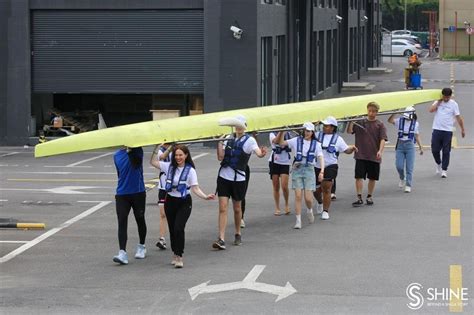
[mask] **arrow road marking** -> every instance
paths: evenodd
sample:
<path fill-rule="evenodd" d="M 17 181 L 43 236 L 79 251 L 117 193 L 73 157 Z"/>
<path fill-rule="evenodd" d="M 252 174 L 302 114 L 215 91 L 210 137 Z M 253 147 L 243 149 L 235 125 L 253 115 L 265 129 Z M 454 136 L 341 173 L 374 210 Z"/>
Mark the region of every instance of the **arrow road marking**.
<path fill-rule="evenodd" d="M 275 302 L 277 302 L 297 292 L 297 291 L 288 281 L 284 287 L 258 282 L 256 280 L 266 267 L 265 265 L 255 265 L 245 278 L 241 281 L 214 285 L 208 285 L 209 281 L 203 283 L 188 289 L 190 295 L 192 300 L 196 299 L 198 295 L 206 293 L 213 293 L 229 291 L 241 289 L 246 289 L 277 295 Z"/>
<path fill-rule="evenodd" d="M 47 192 L 57 194 L 109 194 L 110 192 L 103 193 L 97 192 L 88 192 L 78 191 L 76 190 L 87 189 L 108 188 L 110 187 L 87 186 L 60 186 L 62 187 L 58 187 L 49 189 L 33 189 L 11 188 L 0 188 L 0 191 L 28 191 L 43 192 Z"/>

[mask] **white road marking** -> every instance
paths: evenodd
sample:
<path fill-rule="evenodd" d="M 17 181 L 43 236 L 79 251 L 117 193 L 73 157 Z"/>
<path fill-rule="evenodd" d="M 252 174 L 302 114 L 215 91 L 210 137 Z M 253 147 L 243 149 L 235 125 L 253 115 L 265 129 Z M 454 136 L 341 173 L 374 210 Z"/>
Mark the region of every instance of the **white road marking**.
<path fill-rule="evenodd" d="M 43 165 L 43 167 L 50 168 L 64 168 L 68 167 L 83 168 L 92 168 L 92 166 L 64 166 L 48 165 Z"/>
<path fill-rule="evenodd" d="M 117 172 L 75 172 L 69 171 L 71 172 L 63 171 L 65 172 L 60 171 L 54 172 L 36 172 L 33 171 L 29 172 L 13 172 L 16 174 L 42 174 L 61 175 L 69 175 L 73 174 L 78 175 L 117 175 Z M 156 173 L 144 173 L 144 175 L 156 175 Z"/>
<path fill-rule="evenodd" d="M 87 159 L 74 163 L 68 165 L 65 167 L 74 167 L 81 164 L 94 160 L 107 156 L 114 154 L 114 152 L 110 152 L 91 158 Z"/>
<path fill-rule="evenodd" d="M 28 241 L 0 241 L 0 243 L 10 243 L 14 244 L 18 243 L 23 244 L 28 243 Z"/>
<path fill-rule="evenodd" d="M 32 247 L 60 231 L 68 227 L 74 223 L 92 214 L 102 208 L 110 204 L 112 201 L 103 201 L 98 204 L 67 221 L 63 223 L 58 227 L 54 228 L 32 240 L 6 255 L 0 258 L 0 263 L 4 263 L 10 260 Z"/>
<path fill-rule="evenodd" d="M 0 157 L 4 157 L 14 155 L 19 153 L 21 152 L 12 152 L 8 153 L 0 155 Z"/>
<path fill-rule="evenodd" d="M 277 295 L 275 302 L 277 302 L 297 292 L 288 281 L 285 286 L 278 286 L 264 283 L 256 282 L 256 280 L 263 271 L 266 266 L 264 265 L 255 265 L 245 278 L 241 281 L 214 285 L 208 285 L 210 280 L 189 289 L 188 291 L 193 301 L 198 295 L 206 293 L 213 293 L 229 291 L 241 289 L 246 289 Z"/>
<path fill-rule="evenodd" d="M 110 194 L 110 192 L 89 192 L 75 191 L 77 190 L 86 189 L 90 189 L 105 188 L 110 189 L 114 187 L 89 186 L 62 186 L 60 187 L 53 188 L 47 189 L 33 189 L 11 188 L 0 188 L 0 191 L 28 191 L 43 192 L 47 192 L 57 194 Z"/>
<path fill-rule="evenodd" d="M 199 158 L 207 155 L 210 153 L 202 153 L 198 155 L 193 157 L 193 160 L 199 159 Z"/>
<path fill-rule="evenodd" d="M 0 199 L 0 202 L 7 202 L 9 200 L 4 199 Z"/>

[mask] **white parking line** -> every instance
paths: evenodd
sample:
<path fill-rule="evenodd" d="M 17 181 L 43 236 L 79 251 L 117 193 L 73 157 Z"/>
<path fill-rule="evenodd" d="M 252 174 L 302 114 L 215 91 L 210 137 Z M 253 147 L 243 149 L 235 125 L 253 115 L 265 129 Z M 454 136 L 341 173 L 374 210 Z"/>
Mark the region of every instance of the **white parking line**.
<path fill-rule="evenodd" d="M 9 153 L 5 153 L 7 154 L 0 155 L 0 157 L 4 157 L 14 155 L 19 153 L 21 152 L 11 152 Z"/>
<path fill-rule="evenodd" d="M 208 155 L 210 153 L 202 153 L 198 155 L 194 157 L 193 156 L 193 160 L 195 160 L 201 157 Z"/>
<path fill-rule="evenodd" d="M 13 243 L 11 244 L 19 243 L 24 244 L 29 242 L 27 241 L 0 241 L 0 243 Z"/>
<path fill-rule="evenodd" d="M 74 167 L 81 164 L 97 159 L 114 154 L 114 152 L 109 152 L 95 157 L 84 160 L 74 163 L 68 165 L 65 167 Z"/>
<path fill-rule="evenodd" d="M 74 223 L 86 217 L 111 203 L 111 201 L 102 201 L 95 206 L 87 210 L 67 221 L 62 224 L 58 227 L 54 228 L 30 241 L 15 250 L 4 256 L 0 259 L 0 263 L 4 263 L 10 260 L 32 247 L 60 231 L 68 227 Z"/>

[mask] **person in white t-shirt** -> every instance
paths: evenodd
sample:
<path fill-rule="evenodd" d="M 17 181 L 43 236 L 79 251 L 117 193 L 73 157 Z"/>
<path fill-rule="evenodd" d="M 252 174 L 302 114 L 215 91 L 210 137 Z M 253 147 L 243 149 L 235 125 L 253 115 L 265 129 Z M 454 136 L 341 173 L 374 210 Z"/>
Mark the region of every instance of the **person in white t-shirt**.
<path fill-rule="evenodd" d="M 405 109 L 406 112 L 399 118 L 395 118 L 395 114 L 393 114 L 388 118 L 388 122 L 396 126 L 398 130 L 396 149 L 396 168 L 399 174 L 399 187 L 404 188 L 406 193 L 410 193 L 411 192 L 415 158 L 415 144 L 417 143 L 419 147 L 421 156 L 424 153 L 419 134 L 419 125 L 414 107 L 410 106 Z"/>
<path fill-rule="evenodd" d="M 321 145 L 324 159 L 324 171 L 323 169 L 324 179 L 316 181 L 317 188 L 314 194 L 318 204 L 316 212 L 321 215 L 322 220 L 329 220 L 329 209 L 331 202 L 331 192 L 333 184 L 336 179 L 338 172 L 338 155 L 341 151 L 347 154 L 352 154 L 353 152 L 357 152 L 357 147 L 353 145 L 348 146 L 341 136 L 337 132 L 338 122 L 334 117 L 329 116 L 321 122 L 323 125 L 323 130 L 316 133 L 316 138 Z M 315 166 L 316 179 L 318 178 L 322 168 L 318 160 Z"/>
<path fill-rule="evenodd" d="M 272 148 L 269 160 L 269 172 L 273 187 L 273 194 L 275 205 L 274 215 L 277 216 L 281 215 L 280 206 L 280 186 L 282 191 L 285 203 L 285 215 L 289 215 L 291 212 L 289 208 L 289 190 L 288 186 L 291 161 L 291 149 L 286 146 L 281 147 L 277 142 L 276 133 L 272 132 L 269 134 L 269 138 Z M 292 137 L 289 132 L 286 132 L 284 136 L 284 140 L 288 140 Z"/>
<path fill-rule="evenodd" d="M 155 167 L 166 174 L 166 181 L 165 185 L 166 195 L 166 199 L 164 205 L 166 216 L 168 220 L 168 226 L 170 234 L 171 247 L 174 254 L 172 264 L 177 268 L 183 268 L 183 255 L 185 243 L 185 227 L 191 213 L 192 207 L 192 199 L 190 194 L 190 190 L 197 196 L 205 200 L 211 200 L 215 199 L 215 194 L 206 194 L 200 189 L 194 164 L 188 148 L 183 145 L 175 145 L 172 153 L 173 159 L 169 162 L 160 161 L 152 157 L 151 163 Z M 157 152 L 155 148 L 153 155 Z"/>
<path fill-rule="evenodd" d="M 458 103 L 451 99 L 452 91 L 449 87 L 442 90 L 442 98 L 439 100 L 434 102 L 429 109 L 430 114 L 431 113 L 435 112 L 435 116 L 433 121 L 431 145 L 431 149 L 436 165 L 436 173 L 441 175 L 442 179 L 447 177 L 447 171 L 449 163 L 451 146 L 451 142 L 453 134 L 454 120 L 457 121 L 461 129 L 461 134 L 464 139 L 465 135 L 464 122 L 460 113 Z M 440 153 L 441 149 L 443 152 L 441 161 Z"/>
<path fill-rule="evenodd" d="M 225 231 L 227 223 L 227 211 L 229 199 L 232 198 L 235 232 L 234 245 L 241 245 L 242 241 L 241 234 L 241 223 L 242 217 L 241 202 L 245 196 L 246 190 L 246 176 L 245 172 L 248 161 L 252 153 L 255 153 L 259 158 L 263 158 L 267 152 L 267 148 L 263 146 L 259 147 L 255 139 L 245 133 L 247 126 L 245 117 L 237 115 L 236 119 L 239 125 L 235 127 L 235 138 L 219 142 L 217 148 L 217 155 L 218 159 L 221 163 L 217 181 L 217 193 L 219 201 L 219 217 L 218 221 L 219 233 L 219 237 L 212 245 L 213 248 L 220 250 L 225 250 Z"/>
<path fill-rule="evenodd" d="M 292 173 L 292 188 L 295 192 L 295 206 L 296 220 L 295 229 L 301 229 L 302 225 L 301 220 L 301 216 L 303 193 L 307 209 L 307 216 L 310 223 L 314 223 L 314 216 L 312 207 L 313 203 L 313 193 L 316 189 L 316 182 L 314 170 L 315 160 L 318 159 L 324 169 L 324 161 L 321 146 L 315 138 L 314 130 L 315 132 L 314 124 L 310 122 L 303 123 L 304 136 L 300 136 L 284 141 L 283 132 L 279 132 L 277 136 L 277 142 L 282 146 L 289 146 L 294 154 L 294 159 Z M 322 180 L 324 171 L 319 175 L 319 179 Z"/>

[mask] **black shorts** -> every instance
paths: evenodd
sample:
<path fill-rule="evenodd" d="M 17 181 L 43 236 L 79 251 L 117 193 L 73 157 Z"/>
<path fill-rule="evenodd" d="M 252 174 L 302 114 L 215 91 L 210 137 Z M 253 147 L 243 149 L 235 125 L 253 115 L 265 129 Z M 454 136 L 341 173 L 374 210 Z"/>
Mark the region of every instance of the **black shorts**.
<path fill-rule="evenodd" d="M 165 202 L 166 197 L 167 193 L 166 190 L 162 189 L 159 189 L 158 194 L 158 204 L 164 204 Z"/>
<path fill-rule="evenodd" d="M 355 178 L 358 179 L 364 179 L 368 178 L 369 179 L 378 181 L 379 180 L 380 170 L 380 163 L 379 163 L 372 161 L 366 160 L 356 159 L 355 170 Z"/>
<path fill-rule="evenodd" d="M 241 201 L 245 198 L 246 190 L 246 181 L 231 181 L 223 178 L 219 176 L 217 180 L 217 195 L 220 197 L 226 197 L 231 198 L 235 201 Z"/>
<path fill-rule="evenodd" d="M 283 174 L 285 174 L 289 175 L 290 167 L 289 165 L 283 165 L 272 162 L 269 162 L 269 169 L 270 179 L 273 175 L 277 175 L 279 176 Z"/>
<path fill-rule="evenodd" d="M 324 172 L 324 176 L 323 181 L 332 181 L 335 179 L 336 179 L 338 172 L 338 166 L 337 164 L 333 164 L 326 167 L 325 166 Z M 315 166 L 316 185 L 317 186 L 318 186 L 322 183 L 318 181 L 318 177 L 321 170 L 320 168 L 316 168 Z"/>

